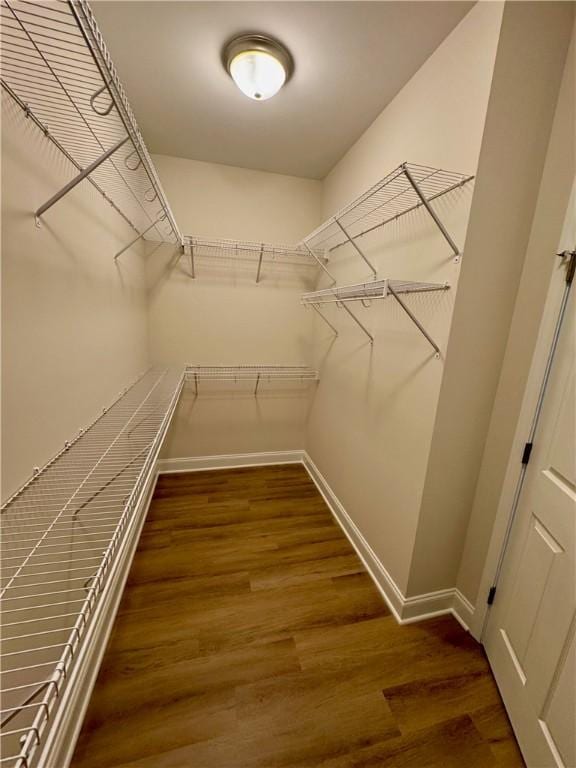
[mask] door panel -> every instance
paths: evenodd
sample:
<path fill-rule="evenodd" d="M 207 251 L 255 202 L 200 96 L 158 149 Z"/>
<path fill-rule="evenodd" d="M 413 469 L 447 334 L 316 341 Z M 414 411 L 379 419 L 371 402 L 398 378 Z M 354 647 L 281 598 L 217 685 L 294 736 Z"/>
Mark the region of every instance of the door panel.
<path fill-rule="evenodd" d="M 576 731 L 576 648 L 574 638 L 576 607 L 576 473 L 574 299 L 573 292 L 569 298 L 522 492 L 485 638 L 486 650 L 521 747 L 530 768 L 576 768 L 576 748 L 574 735 Z"/>
<path fill-rule="evenodd" d="M 569 645 L 563 661 L 560 666 L 559 674 L 552 688 L 548 703 L 543 712 L 543 718 L 552 745 L 565 765 L 569 767 L 576 751 L 576 725 L 571 715 L 570 707 L 566 707 L 566 703 L 573 695 L 576 682 L 576 643 L 574 631 L 572 631 Z"/>
<path fill-rule="evenodd" d="M 507 636 L 520 665 L 524 670 L 524 660 L 534 628 L 539 618 L 539 613 L 546 604 L 551 571 L 558 566 L 558 559 L 563 553 L 563 549 L 542 525 L 535 516 L 532 516 L 526 544 L 519 563 L 515 586 L 510 599 L 510 608 L 503 621 L 502 630 Z"/>

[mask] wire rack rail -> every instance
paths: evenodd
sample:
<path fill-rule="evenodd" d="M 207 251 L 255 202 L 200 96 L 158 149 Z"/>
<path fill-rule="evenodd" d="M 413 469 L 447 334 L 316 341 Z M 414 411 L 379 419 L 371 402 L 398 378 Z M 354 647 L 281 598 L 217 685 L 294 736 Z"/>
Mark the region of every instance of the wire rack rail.
<path fill-rule="evenodd" d="M 334 287 L 304 294 L 301 298 L 301 303 L 306 306 L 311 306 L 319 315 L 322 319 L 337 335 L 338 331 L 320 310 L 320 306 L 327 304 L 334 304 L 344 308 L 373 344 L 375 338 L 347 305 L 350 302 L 360 301 L 364 306 L 368 306 L 372 300 L 384 299 L 391 295 L 432 346 L 439 357 L 440 351 L 438 346 L 399 295 L 444 291 L 449 289 L 449 283 L 438 283 L 382 279 L 363 283 Z"/>
<path fill-rule="evenodd" d="M 62 700 L 66 697 L 68 682 L 82 654 L 94 620 L 113 587 L 115 564 L 142 517 L 144 498 L 153 479 L 154 464 L 184 381 L 182 371 L 151 370 L 26 484 L 1 508 L 2 556 L 0 595 L 2 599 L 2 661 L 1 765 L 28 768 L 38 764 Z"/>
<path fill-rule="evenodd" d="M 302 267 L 319 267 L 330 275 L 324 263 L 324 259 L 304 245 L 294 246 L 263 243 L 226 239 L 211 239 L 188 236 L 184 236 L 184 251 L 190 258 L 191 273 L 194 278 L 196 274 L 196 258 L 205 258 L 213 260 L 243 260 L 255 264 L 255 282 L 260 282 L 263 266 L 268 263 L 291 264 Z"/>
<path fill-rule="evenodd" d="M 404 281 L 388 279 L 383 279 L 369 282 L 331 288 L 305 294 L 301 298 L 302 304 L 339 303 L 345 301 L 360 301 L 364 302 L 374 299 L 382 299 L 394 293 L 398 294 L 431 292 L 449 289 L 449 283 L 437 283 L 410 281 Z"/>
<path fill-rule="evenodd" d="M 255 364 L 251 365 L 190 365 L 186 367 L 185 374 L 186 380 L 194 383 L 196 395 L 199 391 L 199 383 L 206 380 L 234 382 L 255 381 L 254 396 L 258 393 L 259 385 L 264 382 L 280 381 L 284 382 L 289 381 L 306 382 L 319 380 L 319 372 L 304 366 Z"/>
<path fill-rule="evenodd" d="M 360 196 L 343 208 L 304 239 L 301 243 L 316 252 L 327 254 L 348 243 L 352 245 L 376 276 L 376 270 L 364 254 L 357 242 L 359 238 L 420 207 L 424 206 L 449 244 L 456 257 L 460 254 L 458 247 L 440 220 L 431 203 L 440 197 L 472 180 L 473 176 L 406 162 L 399 166 Z"/>
<path fill-rule="evenodd" d="M 38 218 L 85 177 L 131 226 L 136 236 L 126 249 L 141 237 L 181 245 L 182 238 L 108 51 L 86 0 L 51 0 L 47 2 L 28 0 L 1 0 L 1 36 L 2 58 L 0 70 L 2 86 L 66 156 L 80 173 L 35 212 Z"/>

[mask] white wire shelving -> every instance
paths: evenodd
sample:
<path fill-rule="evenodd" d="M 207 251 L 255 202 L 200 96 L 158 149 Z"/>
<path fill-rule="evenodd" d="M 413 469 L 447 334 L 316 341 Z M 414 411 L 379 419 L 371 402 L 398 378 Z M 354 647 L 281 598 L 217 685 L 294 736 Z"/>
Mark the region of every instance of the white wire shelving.
<path fill-rule="evenodd" d="M 353 247 L 376 277 L 377 271 L 357 241 L 364 236 L 410 212 L 424 206 L 450 247 L 456 259 L 460 256 L 460 250 L 430 203 L 472 180 L 473 176 L 411 163 L 404 162 L 360 196 L 339 211 L 303 240 L 302 244 L 317 253 L 327 256 L 333 251 L 348 243 Z"/>
<path fill-rule="evenodd" d="M 27 0 L 1 0 L 1 82 L 4 89 L 64 154 L 79 173 L 36 211 L 37 221 L 81 180 L 87 179 L 131 226 L 135 234 L 135 238 L 116 254 L 116 258 L 140 238 L 182 245 L 182 238 L 121 83 L 90 8 L 86 0 L 53 0 L 46 2 Z"/>
<path fill-rule="evenodd" d="M 319 372 L 302 365 L 280 365 L 254 364 L 252 365 L 188 365 L 185 370 L 186 381 L 193 382 L 195 389 L 195 393 L 199 395 L 199 386 L 201 381 L 219 381 L 236 383 L 248 381 L 254 381 L 254 396 L 258 394 L 260 384 L 264 382 L 315 382 L 319 380 Z"/>
<path fill-rule="evenodd" d="M 43 763 L 46 742 L 70 691 L 69 681 L 77 671 L 98 616 L 114 590 L 118 562 L 129 541 L 136 536 L 144 508 L 143 501 L 153 482 L 155 461 L 184 382 L 183 371 L 152 370 L 143 376 L 92 424 L 8 500 L 1 510 L 2 550 L 1 580 L 2 616 L 1 686 L 2 698 L 1 765 L 13 768 L 30 768 Z"/>
<path fill-rule="evenodd" d="M 226 259 L 241 258 L 255 262 L 255 281 L 260 282 L 263 264 L 272 261 L 319 267 L 335 284 L 336 280 L 327 267 L 332 251 L 349 243 L 377 277 L 377 270 L 365 254 L 357 240 L 409 212 L 424 206 L 450 247 L 456 259 L 461 255 L 459 249 L 431 204 L 436 200 L 472 180 L 473 176 L 405 162 L 307 236 L 297 245 L 274 245 L 262 243 L 184 236 L 184 250 L 190 259 L 190 269 L 192 277 L 196 277 L 196 258 Z"/>
<path fill-rule="evenodd" d="M 359 301 L 365 306 L 369 306 L 371 301 L 382 299 L 392 296 L 433 347 L 438 356 L 441 350 L 399 295 L 406 294 L 418 294 L 432 292 L 444 291 L 450 288 L 449 283 L 438 283 L 411 281 L 405 281 L 390 279 L 381 279 L 369 282 L 329 288 L 304 294 L 301 298 L 301 303 L 306 306 L 311 306 L 319 315 L 322 319 L 337 335 L 338 331 L 322 312 L 320 306 L 327 304 L 334 304 L 345 309 L 369 339 L 370 343 L 374 343 L 374 337 L 349 307 L 347 303 Z"/>
<path fill-rule="evenodd" d="M 332 278 L 324 263 L 324 259 L 315 253 L 304 245 L 293 246 L 225 239 L 212 239 L 196 237 L 185 235 L 184 240 L 184 252 L 190 259 L 190 270 L 192 278 L 196 276 L 197 268 L 197 259 L 202 258 L 217 261 L 241 260 L 254 264 L 255 281 L 260 283 L 263 268 L 268 264 L 290 264 L 301 267 L 319 267 Z"/>

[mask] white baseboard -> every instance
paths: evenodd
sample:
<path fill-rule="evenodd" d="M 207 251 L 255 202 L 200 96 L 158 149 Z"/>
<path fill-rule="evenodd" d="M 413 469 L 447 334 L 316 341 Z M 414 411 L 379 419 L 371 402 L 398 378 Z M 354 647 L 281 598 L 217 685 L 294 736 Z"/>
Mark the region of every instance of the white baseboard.
<path fill-rule="evenodd" d="M 408 597 L 404 595 L 366 540 L 308 454 L 304 452 L 303 463 L 334 516 L 365 566 L 399 624 L 407 624 L 445 614 L 452 614 L 468 632 L 474 608 L 464 596 L 455 588 Z"/>
<path fill-rule="evenodd" d="M 401 625 L 451 613 L 468 632 L 475 609 L 464 596 L 455 588 L 408 597 L 404 595 L 366 540 L 306 451 L 305 450 L 270 452 L 170 459 L 162 459 L 157 462 L 158 474 L 294 463 L 302 463 L 326 502 L 329 508 L 366 568 L 395 618 Z"/>
<path fill-rule="evenodd" d="M 458 589 L 454 589 L 454 602 L 452 608 L 452 612 L 461 625 L 470 632 L 479 640 L 480 638 L 476 636 L 473 630 L 473 620 L 475 613 L 475 607 Z"/>
<path fill-rule="evenodd" d="M 333 491 L 308 454 L 306 453 L 303 459 L 303 463 L 334 516 L 365 566 L 398 622 L 402 622 L 402 607 L 405 599 L 392 578 L 374 552 Z"/>
<path fill-rule="evenodd" d="M 304 451 L 300 450 L 292 451 L 265 452 L 257 453 L 191 457 L 159 459 L 157 463 L 157 474 L 172 473 L 181 473 L 199 471 L 280 464 L 297 463 L 302 463 Z"/>

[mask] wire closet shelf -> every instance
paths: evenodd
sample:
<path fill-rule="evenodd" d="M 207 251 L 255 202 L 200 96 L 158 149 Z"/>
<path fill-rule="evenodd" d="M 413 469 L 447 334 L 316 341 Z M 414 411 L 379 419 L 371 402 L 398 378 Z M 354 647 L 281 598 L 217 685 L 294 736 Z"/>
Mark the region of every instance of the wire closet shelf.
<path fill-rule="evenodd" d="M 436 283 L 382 279 L 368 282 L 343 286 L 337 286 L 301 295 L 301 303 L 305 306 L 311 306 L 326 324 L 338 335 L 338 331 L 322 312 L 320 306 L 327 304 L 334 304 L 345 309 L 348 314 L 368 338 L 371 344 L 374 342 L 374 336 L 357 316 L 346 304 L 359 301 L 365 306 L 369 306 L 371 301 L 386 298 L 391 295 L 420 332 L 428 341 L 435 351 L 436 357 L 440 357 L 440 348 L 413 313 L 400 296 L 404 294 L 413 294 L 444 291 L 450 288 L 449 283 Z"/>
<path fill-rule="evenodd" d="M 254 273 L 256 282 L 260 282 L 263 267 L 268 263 L 285 264 L 290 264 L 300 267 L 319 267 L 327 272 L 321 257 L 303 245 L 294 246 L 225 239 L 211 239 L 184 235 L 184 251 L 190 258 L 191 273 L 192 277 L 196 276 L 197 258 L 203 258 L 215 261 L 242 260 L 255 265 Z"/>
<path fill-rule="evenodd" d="M 353 245 L 376 276 L 376 270 L 360 249 L 356 241 L 360 238 L 412 211 L 424 206 L 450 246 L 455 256 L 459 256 L 459 249 L 432 207 L 431 202 L 471 181 L 473 176 L 406 162 L 395 169 L 360 196 L 336 213 L 302 241 L 303 245 L 318 253 L 323 253 L 327 258 L 331 252 L 348 243 Z"/>
<path fill-rule="evenodd" d="M 52 0 L 48 3 L 25 0 L 1 0 L 1 31 L 2 57 L 0 70 L 2 86 L 70 161 L 79 173 L 69 183 L 36 211 L 37 219 L 85 177 L 132 227 L 136 236 L 118 255 L 140 238 L 182 245 L 182 237 L 159 180 L 121 83 L 87 0 Z"/>
<path fill-rule="evenodd" d="M 252 365 L 187 365 L 185 372 L 186 380 L 194 383 L 196 394 L 199 394 L 199 382 L 204 381 L 219 381 L 237 383 L 247 381 L 254 381 L 254 396 L 258 393 L 259 386 L 263 382 L 315 382 L 319 380 L 319 372 L 303 365 L 278 365 L 254 364 Z"/>
<path fill-rule="evenodd" d="M 31 768 L 39 763 L 63 701 L 70 695 L 71 679 L 93 639 L 98 616 L 114 590 L 118 563 L 137 533 L 145 500 L 153 481 L 155 461 L 183 384 L 183 371 L 152 370 L 145 374 L 91 425 L 8 500 L 1 510 L 2 558 L 0 594 L 3 606 L 1 669 L 2 708 L 1 765 L 13 768 Z"/>
<path fill-rule="evenodd" d="M 346 301 L 360 301 L 366 303 L 374 299 L 382 299 L 394 293 L 399 294 L 432 292 L 446 290 L 450 287 L 448 283 L 437 283 L 384 279 L 368 282 L 324 289 L 302 295 L 301 302 L 307 304 L 340 303 Z"/>

